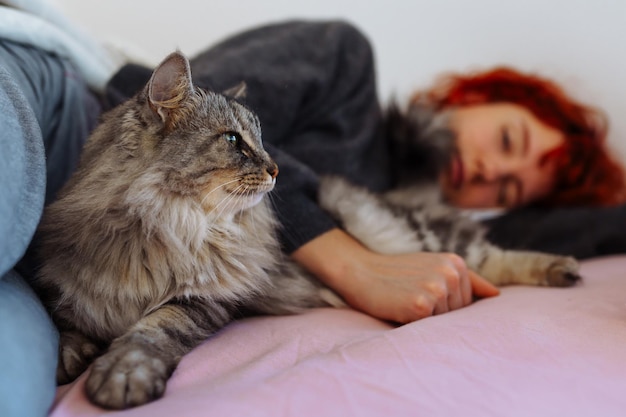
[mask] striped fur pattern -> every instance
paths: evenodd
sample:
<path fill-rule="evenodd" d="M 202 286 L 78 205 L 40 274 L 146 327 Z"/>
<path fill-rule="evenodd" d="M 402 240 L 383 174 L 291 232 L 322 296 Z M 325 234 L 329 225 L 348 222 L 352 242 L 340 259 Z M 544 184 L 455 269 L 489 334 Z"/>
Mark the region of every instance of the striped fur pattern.
<path fill-rule="evenodd" d="M 294 313 L 306 307 L 327 305 L 328 291 L 283 258 L 275 233 L 276 220 L 263 196 L 273 189 L 278 168 L 262 147 L 260 123 L 257 116 L 233 98 L 194 87 L 187 59 L 177 52 L 166 58 L 154 72 L 144 91 L 107 114 L 88 140 L 78 169 L 55 202 L 46 209 L 40 229 L 42 266 L 36 285 L 61 333 L 57 379 L 60 384 L 73 380 L 95 360 L 85 385 L 89 400 L 105 408 L 120 409 L 142 404 L 162 396 L 168 378 L 184 354 L 247 310 L 269 313 Z"/>
<path fill-rule="evenodd" d="M 398 254 L 423 251 L 456 253 L 464 259 L 469 268 L 498 286 L 514 284 L 545 286 L 570 286 L 579 279 L 577 262 L 573 258 L 528 251 L 516 251 L 504 250 L 490 243 L 485 237 L 486 231 L 481 224 L 472 220 L 460 210 L 442 203 L 437 189 L 432 186 L 404 187 L 379 195 L 351 184 L 341 178 L 329 177 L 323 180 L 320 187 L 320 204 L 340 222 L 344 229 L 373 251 L 389 254 Z"/>

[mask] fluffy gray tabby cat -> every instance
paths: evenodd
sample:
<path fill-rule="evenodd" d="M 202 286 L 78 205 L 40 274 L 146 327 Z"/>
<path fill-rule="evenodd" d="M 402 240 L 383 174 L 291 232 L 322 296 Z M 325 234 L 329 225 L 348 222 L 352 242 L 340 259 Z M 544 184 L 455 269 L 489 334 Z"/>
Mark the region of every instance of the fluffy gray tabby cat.
<path fill-rule="evenodd" d="M 376 195 L 364 189 L 350 184 L 339 178 L 327 178 L 322 181 L 319 198 L 321 206 L 341 222 L 344 229 L 371 250 L 386 254 L 398 254 L 423 251 L 430 252 L 451 252 L 460 255 L 465 261 L 468 267 L 497 286 L 516 284 L 544 286 L 570 286 L 578 280 L 578 264 L 574 258 L 550 255 L 536 252 L 504 250 L 488 242 L 485 237 L 486 229 L 454 207 L 442 204 L 437 189 L 426 187 L 404 187 L 380 195 Z"/>
<path fill-rule="evenodd" d="M 279 169 L 262 147 L 260 123 L 255 114 L 227 95 L 239 93 L 238 89 L 222 95 L 193 87 L 188 60 L 177 52 L 163 60 L 142 92 L 106 115 L 86 144 L 78 170 L 60 194 L 58 200 L 47 208 L 40 229 L 43 263 L 36 285 L 61 333 L 57 382 L 71 382 L 94 361 L 85 385 L 89 400 L 103 407 L 118 409 L 140 405 L 162 396 L 168 378 L 184 354 L 236 318 L 249 313 L 285 314 L 316 306 L 341 305 L 341 299 L 282 255 L 275 233 L 277 223 L 264 195 L 273 189 Z M 341 220 L 347 230 L 375 250 L 391 253 L 419 250 L 454 251 L 463 255 L 471 267 L 497 284 L 569 285 L 577 275 L 577 264 L 573 259 L 530 253 L 504 252 L 486 243 L 477 225 L 457 217 L 456 211 L 442 206 L 416 208 L 399 193 L 379 198 L 356 188 L 345 192 L 346 182 L 328 180 L 322 191 L 322 203 Z M 354 206 L 368 204 L 369 215 Z"/>

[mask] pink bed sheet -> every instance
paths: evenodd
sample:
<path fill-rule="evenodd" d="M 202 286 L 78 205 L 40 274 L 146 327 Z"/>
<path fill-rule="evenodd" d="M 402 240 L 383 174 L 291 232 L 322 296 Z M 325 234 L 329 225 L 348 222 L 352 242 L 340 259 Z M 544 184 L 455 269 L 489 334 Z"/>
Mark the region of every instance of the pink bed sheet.
<path fill-rule="evenodd" d="M 360 416 L 569 416 L 626 416 L 626 255 L 583 262 L 584 282 L 572 289 L 506 287 L 499 297 L 479 301 L 464 309 L 399 327 L 395 327 L 351 310 L 318 309 L 299 316 L 253 318 L 234 323 L 187 355 L 172 376 L 164 398 L 145 406 L 119 412 L 107 412 L 89 404 L 83 393 L 84 374 L 77 382 L 58 388 L 57 401 L 50 415 L 55 417 L 117 415 L 126 417 L 269 416 Z"/>

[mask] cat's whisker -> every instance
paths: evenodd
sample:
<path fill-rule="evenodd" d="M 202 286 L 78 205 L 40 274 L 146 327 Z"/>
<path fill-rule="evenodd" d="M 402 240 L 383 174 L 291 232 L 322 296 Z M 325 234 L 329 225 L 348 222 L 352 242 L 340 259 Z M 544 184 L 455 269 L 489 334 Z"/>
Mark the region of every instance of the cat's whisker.
<path fill-rule="evenodd" d="M 232 197 L 223 208 L 220 214 L 221 217 L 222 213 L 226 211 L 231 209 L 236 206 L 237 201 L 241 199 L 246 197 L 245 194 L 246 185 L 242 185 L 242 187 L 236 189 L 239 190 L 244 189 L 244 192 L 238 195 L 234 193 L 233 192 Z M 238 208 L 241 209 L 241 207 Z"/>
<path fill-rule="evenodd" d="M 237 194 L 235 194 L 238 190 L 242 188 L 243 184 L 240 184 L 232 191 L 228 193 L 227 194 L 220 202 L 213 207 L 209 213 L 211 213 L 215 211 L 221 207 L 227 201 L 233 198 Z"/>
<path fill-rule="evenodd" d="M 234 179 L 221 184 L 222 185 L 217 186 L 210 191 L 202 198 L 201 202 L 201 206 L 205 204 L 206 199 L 214 192 L 228 185 L 238 181 L 242 178 L 238 177 Z"/>
<path fill-rule="evenodd" d="M 273 192 L 274 191 L 267 192 L 264 198 L 268 198 L 270 203 L 270 207 L 274 208 L 273 207 L 275 206 L 277 199 L 277 198 Z"/>
<path fill-rule="evenodd" d="M 259 233 L 256 220 L 256 215 L 257 213 L 253 210 L 250 214 L 250 228 L 252 229 L 251 232 L 256 235 L 260 234 Z M 248 190 L 248 192 L 250 195 L 250 197 L 253 193 L 253 192 Z"/>
<path fill-rule="evenodd" d="M 228 207 L 230 203 L 235 201 L 237 197 L 236 192 L 245 187 L 245 184 L 240 184 L 219 203 L 215 206 L 211 212 L 215 212 L 216 210 L 220 209 L 216 217 L 221 217 Z"/>
<path fill-rule="evenodd" d="M 253 194 L 250 192 L 250 186 L 246 184 L 247 185 L 244 185 L 242 194 L 242 198 L 246 199 L 251 198 L 249 197 Z M 256 234 L 256 232 L 252 226 L 253 225 L 253 221 L 254 210 L 250 210 L 250 223 L 251 231 L 250 229 L 251 234 L 257 235 Z M 246 243 L 244 243 L 246 242 L 242 240 L 238 242 L 240 247 L 244 247 Z"/>
<path fill-rule="evenodd" d="M 232 194 L 229 194 L 223 198 L 214 208 L 212 208 L 208 214 L 211 214 L 215 216 L 215 218 L 220 218 L 225 210 L 227 209 L 229 205 L 233 200 L 234 198 Z"/>

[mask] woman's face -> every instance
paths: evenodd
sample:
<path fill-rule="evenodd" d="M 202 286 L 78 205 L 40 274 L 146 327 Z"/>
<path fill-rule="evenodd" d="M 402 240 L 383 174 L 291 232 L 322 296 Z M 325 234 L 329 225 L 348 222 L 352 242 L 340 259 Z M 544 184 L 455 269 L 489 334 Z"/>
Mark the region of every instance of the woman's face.
<path fill-rule="evenodd" d="M 544 164 L 540 163 L 544 155 L 564 143 L 564 135 L 558 130 L 544 124 L 523 106 L 507 103 L 491 103 L 457 108 L 451 111 L 449 117 L 450 126 L 456 135 L 456 149 L 449 166 L 440 176 L 439 180 L 444 196 L 448 202 L 458 207 L 471 208 L 515 207 L 526 204 L 548 195 L 552 190 L 554 179 L 554 165 L 549 159 Z"/>

